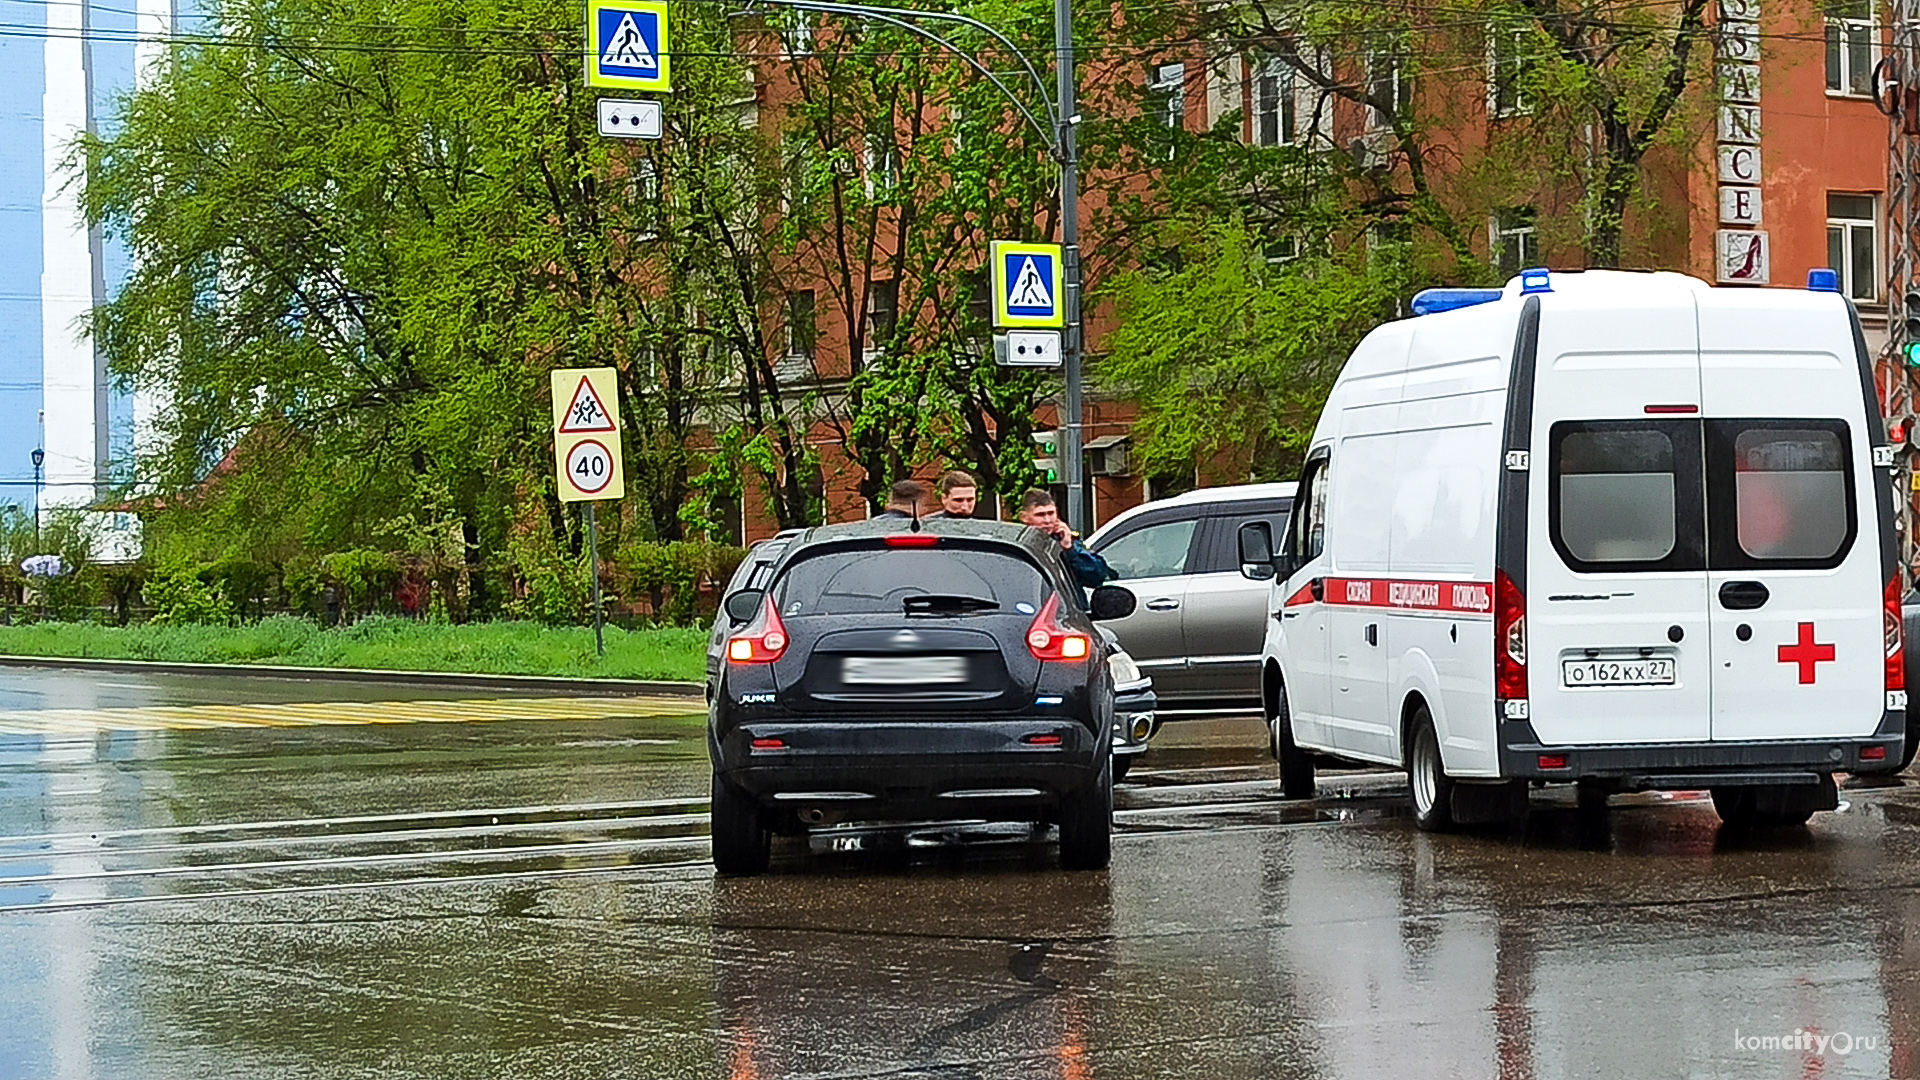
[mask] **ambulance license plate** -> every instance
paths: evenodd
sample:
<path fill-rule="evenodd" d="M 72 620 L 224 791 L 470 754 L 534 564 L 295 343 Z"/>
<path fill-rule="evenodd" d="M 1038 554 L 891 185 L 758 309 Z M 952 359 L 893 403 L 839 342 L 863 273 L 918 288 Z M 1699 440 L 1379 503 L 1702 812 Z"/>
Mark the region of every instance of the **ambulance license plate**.
<path fill-rule="evenodd" d="M 1650 658 L 1582 660 L 1562 660 L 1563 687 L 1571 688 L 1602 686 L 1667 686 L 1676 683 L 1676 664 L 1673 658 Z"/>

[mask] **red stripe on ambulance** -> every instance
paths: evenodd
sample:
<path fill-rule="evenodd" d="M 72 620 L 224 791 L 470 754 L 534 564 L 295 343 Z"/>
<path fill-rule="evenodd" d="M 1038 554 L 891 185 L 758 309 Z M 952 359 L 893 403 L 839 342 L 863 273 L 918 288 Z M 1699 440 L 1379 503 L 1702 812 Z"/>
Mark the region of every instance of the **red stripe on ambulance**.
<path fill-rule="evenodd" d="M 1491 583 L 1482 582 L 1450 582 L 1328 578 L 1325 587 L 1325 602 L 1332 605 L 1424 611 L 1459 614 L 1490 615 L 1493 607 Z"/>

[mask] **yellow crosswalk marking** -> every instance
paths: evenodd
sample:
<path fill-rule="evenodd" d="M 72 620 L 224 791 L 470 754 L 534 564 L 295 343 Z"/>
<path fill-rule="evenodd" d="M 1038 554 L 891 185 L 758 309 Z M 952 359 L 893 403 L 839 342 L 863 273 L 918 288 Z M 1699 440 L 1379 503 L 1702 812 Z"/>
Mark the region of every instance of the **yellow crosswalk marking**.
<path fill-rule="evenodd" d="M 493 722 L 517 720 L 561 721 L 687 715 L 703 712 L 699 701 L 682 698 L 581 698 L 500 699 L 168 706 L 85 709 L 0 710 L 0 735 L 86 734 L 111 731 L 196 730 L 384 724 Z"/>

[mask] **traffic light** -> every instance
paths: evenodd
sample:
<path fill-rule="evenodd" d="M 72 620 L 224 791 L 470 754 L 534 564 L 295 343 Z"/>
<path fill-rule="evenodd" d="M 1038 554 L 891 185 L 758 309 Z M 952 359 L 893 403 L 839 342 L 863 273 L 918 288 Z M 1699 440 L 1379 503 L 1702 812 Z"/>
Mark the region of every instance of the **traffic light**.
<path fill-rule="evenodd" d="M 1920 367 L 1920 341 L 1914 341 L 1905 345 L 1903 349 L 1906 363 L 1911 367 Z"/>
<path fill-rule="evenodd" d="M 1907 338 L 1911 341 L 1920 341 L 1920 291 L 1906 291 L 1903 296 L 1903 320 Z M 1910 344 L 1908 350 L 1909 363 L 1913 362 L 1914 353 Z"/>
<path fill-rule="evenodd" d="M 1044 484 L 1050 486 L 1059 483 L 1060 467 L 1060 459 L 1058 455 L 1058 430 L 1032 432 L 1032 438 L 1035 444 L 1035 454 L 1034 467 L 1039 473 Z"/>

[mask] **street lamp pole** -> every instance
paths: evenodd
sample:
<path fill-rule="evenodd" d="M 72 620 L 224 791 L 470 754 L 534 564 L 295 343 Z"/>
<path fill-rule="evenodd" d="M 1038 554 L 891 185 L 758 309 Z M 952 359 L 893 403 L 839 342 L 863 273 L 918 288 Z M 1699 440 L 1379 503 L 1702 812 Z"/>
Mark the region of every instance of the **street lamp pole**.
<path fill-rule="evenodd" d="M 35 555 L 40 554 L 41 527 L 40 522 L 41 495 L 43 484 L 43 468 L 45 454 L 43 448 L 35 448 L 30 455 L 34 471 L 34 507 Z"/>
<path fill-rule="evenodd" d="M 1078 236 L 1078 183 L 1076 94 L 1070 0 L 1055 0 L 1057 147 L 1060 169 L 1061 238 L 1063 251 L 1064 305 L 1063 375 L 1066 388 L 1059 447 L 1068 494 L 1067 514 L 1070 527 L 1084 534 L 1091 526 L 1083 457 L 1082 347 L 1084 339 L 1082 323 L 1082 275 Z"/>

